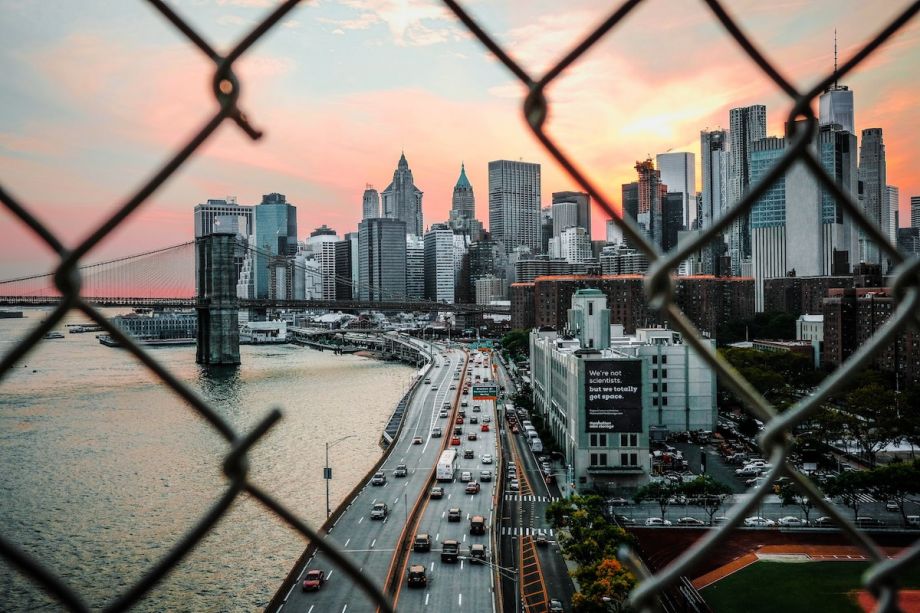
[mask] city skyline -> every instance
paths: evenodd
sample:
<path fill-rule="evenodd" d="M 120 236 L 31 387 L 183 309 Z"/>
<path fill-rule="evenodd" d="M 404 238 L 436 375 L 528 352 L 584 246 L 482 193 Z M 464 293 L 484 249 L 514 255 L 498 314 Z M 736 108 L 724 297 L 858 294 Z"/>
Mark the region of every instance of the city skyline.
<path fill-rule="evenodd" d="M 413 3 L 407 8 L 364 2 L 301 8 L 240 67 L 244 108 L 267 136 L 257 146 L 225 128 L 128 223 L 88 256 L 90 260 L 170 243 L 170 237 L 192 236 L 188 210 L 207 199 L 235 195 L 241 203 L 255 204 L 263 193 L 278 191 L 300 206 L 303 229 L 327 224 L 342 233 L 357 229 L 365 183 L 384 188 L 400 149 L 405 149 L 425 195 L 425 224 L 447 220 L 459 162 L 464 162 L 474 190 L 486 193 L 488 160 L 519 159 L 542 164 L 544 207 L 554 191 L 580 190 L 541 149 L 520 120 L 521 89 L 438 9 Z M 63 7 L 56 19 L 42 20 L 23 9 L 24 3 L 4 5 L 10 78 L 4 94 L 10 103 L 0 146 L 7 189 L 38 212 L 70 245 L 88 232 L 180 144 L 213 107 L 207 66 L 188 45 L 167 36 L 168 27 L 144 6 L 106 10 L 92 3 L 70 16 Z M 659 11 L 641 7 L 612 38 L 575 66 L 548 94 L 552 105 L 548 129 L 618 207 L 621 184 L 633 181 L 635 160 L 670 150 L 699 154 L 699 130 L 728 126 L 728 109 L 761 103 L 767 107 L 767 135 L 780 135 L 789 105 L 736 51 L 719 65 L 688 72 L 674 57 L 689 61 L 733 44 L 722 35 L 706 40 L 718 27 L 705 11 L 676 8 L 663 19 Z M 916 22 L 912 22 L 864 65 L 841 81 L 856 93 L 856 130 L 878 126 L 885 131 L 889 184 L 899 187 L 901 220 L 909 219 L 909 198 L 920 191 L 912 138 L 920 123 L 909 102 L 916 86 L 905 77 L 918 58 Z M 797 28 L 783 28 L 791 20 L 743 3 L 732 9 L 775 60 L 785 63 L 796 84 L 809 84 L 832 67 L 834 25 L 839 33 L 841 59 L 847 59 L 898 7 L 835 9 L 833 23 L 818 19 L 823 3 L 792 2 Z M 604 11 L 595 3 L 577 3 L 562 17 L 540 5 L 526 8 L 530 23 L 511 17 L 510 7 L 473 7 L 473 12 L 515 45 L 516 55 L 530 67 L 545 66 L 561 54 L 542 51 L 569 47 Z M 219 1 L 175 4 L 212 40 L 229 45 L 271 2 Z M 44 270 L 51 258 L 30 234 L 16 231 L 0 251 L 4 277 Z M 307 106 L 300 78 L 309 66 L 304 49 L 324 47 L 335 70 L 321 69 Z M 641 27 L 666 29 L 683 48 L 649 57 Z M 396 85 L 383 83 L 395 69 L 418 68 Z M 628 92 L 598 73 L 624 75 L 632 86 Z M 485 223 L 484 197 L 479 198 L 476 217 Z M 592 237 L 602 238 L 605 224 L 595 223 Z M 432 67 L 416 60 L 435 53 Z M 437 140 L 429 138 L 434 125 L 440 128 Z M 150 93 L 170 91 L 167 101 Z M 357 68 L 375 54 L 368 68 Z M 3 211 L 0 224 L 12 219 Z"/>

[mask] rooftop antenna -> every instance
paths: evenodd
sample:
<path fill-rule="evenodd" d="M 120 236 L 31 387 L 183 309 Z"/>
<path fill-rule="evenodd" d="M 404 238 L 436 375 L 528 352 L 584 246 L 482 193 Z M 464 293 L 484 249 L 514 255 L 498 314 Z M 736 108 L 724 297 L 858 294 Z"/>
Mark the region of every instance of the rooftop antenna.
<path fill-rule="evenodd" d="M 838 77 L 837 73 L 838 67 L 838 59 L 837 36 L 837 31 L 835 27 L 834 34 L 834 73 L 835 77 L 834 88 L 837 89 L 838 87 Z"/>

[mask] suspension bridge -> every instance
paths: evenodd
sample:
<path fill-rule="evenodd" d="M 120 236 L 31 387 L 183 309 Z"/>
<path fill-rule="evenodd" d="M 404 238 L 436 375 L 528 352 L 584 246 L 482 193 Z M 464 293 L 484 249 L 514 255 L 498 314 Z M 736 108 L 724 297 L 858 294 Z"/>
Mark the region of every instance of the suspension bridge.
<path fill-rule="evenodd" d="M 194 308 L 199 303 L 196 282 L 196 241 L 184 243 L 79 267 L 81 282 L 81 295 L 86 301 L 99 306 L 143 308 Z M 325 296 L 297 297 L 292 290 L 283 295 L 261 298 L 240 297 L 238 302 L 240 309 L 300 309 L 344 311 L 348 312 L 369 311 L 439 312 L 509 314 L 509 307 L 443 303 L 395 294 L 385 289 L 365 285 L 370 295 L 382 296 L 384 300 L 360 300 L 362 285 L 348 276 L 336 274 L 331 279 L 340 287 L 347 287 L 352 297 L 348 299 L 336 299 L 324 288 Z M 0 305 L 17 306 L 39 306 L 54 305 L 60 301 L 60 293 L 55 285 L 53 272 L 0 280 Z M 289 260 L 290 276 L 317 280 L 322 278 L 323 271 Z M 274 259 L 278 256 L 237 241 L 235 248 L 237 262 L 251 255 Z M 234 279 L 239 275 L 236 269 Z"/>

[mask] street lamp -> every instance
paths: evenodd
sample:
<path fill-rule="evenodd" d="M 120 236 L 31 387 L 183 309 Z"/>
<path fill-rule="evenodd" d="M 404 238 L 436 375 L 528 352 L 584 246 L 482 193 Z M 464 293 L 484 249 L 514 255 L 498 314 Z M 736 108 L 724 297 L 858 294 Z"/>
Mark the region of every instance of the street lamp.
<path fill-rule="evenodd" d="M 332 471 L 329 465 L 329 449 L 342 442 L 357 435 L 352 434 L 345 436 L 334 441 L 325 443 L 325 464 L 323 472 L 323 477 L 326 483 L 326 503 L 327 519 L 331 516 L 330 500 L 330 482 L 332 478 Z"/>

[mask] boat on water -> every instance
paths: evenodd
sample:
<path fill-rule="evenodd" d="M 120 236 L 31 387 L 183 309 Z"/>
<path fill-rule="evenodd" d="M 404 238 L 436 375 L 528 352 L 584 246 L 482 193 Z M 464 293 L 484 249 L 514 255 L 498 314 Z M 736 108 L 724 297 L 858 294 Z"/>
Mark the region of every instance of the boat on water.
<path fill-rule="evenodd" d="M 64 334 L 60 332 L 56 331 L 52 331 L 47 333 L 42 338 L 48 340 L 53 339 L 60 339 L 64 338 Z"/>

